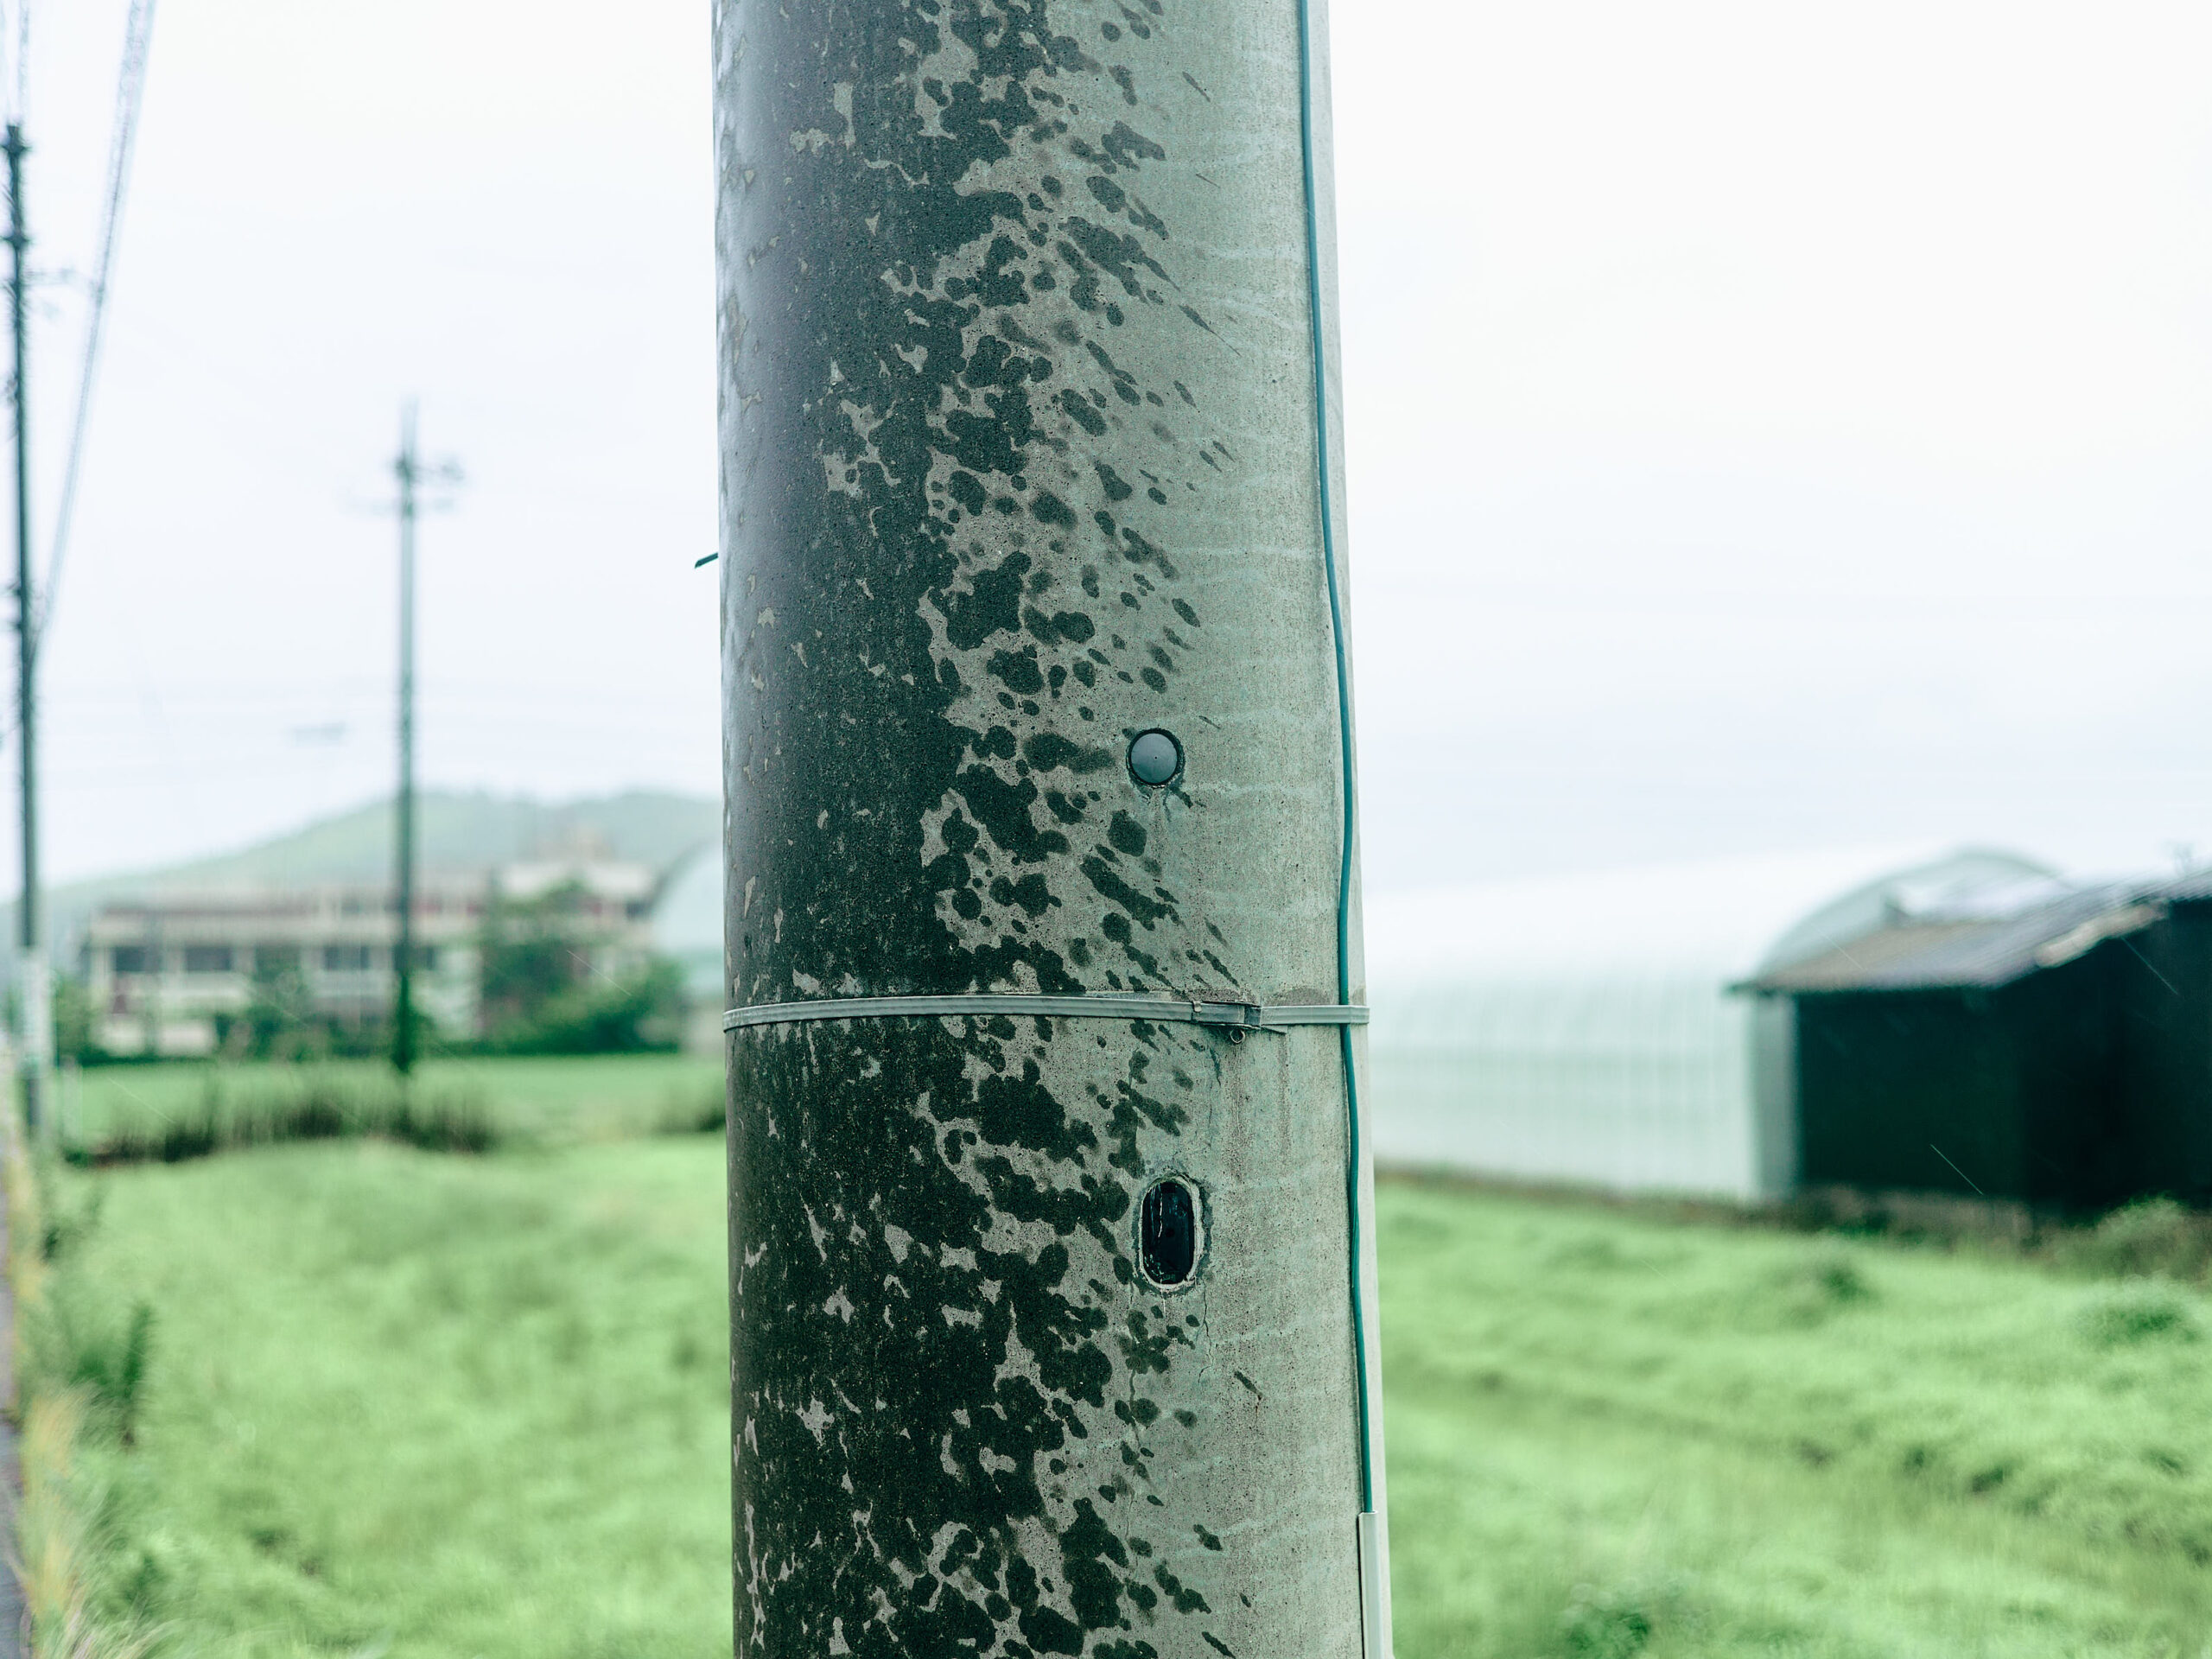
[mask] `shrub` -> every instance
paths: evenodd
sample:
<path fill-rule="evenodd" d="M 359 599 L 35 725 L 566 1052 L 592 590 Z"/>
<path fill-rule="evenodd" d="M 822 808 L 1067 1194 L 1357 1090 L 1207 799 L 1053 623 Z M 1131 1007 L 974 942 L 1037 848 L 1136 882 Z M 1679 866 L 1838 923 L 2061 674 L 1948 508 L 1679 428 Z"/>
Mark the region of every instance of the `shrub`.
<path fill-rule="evenodd" d="M 620 981 L 586 981 L 561 989 L 532 1006 L 527 1014 L 511 1018 L 494 1027 L 484 1044 L 488 1051 L 508 1054 L 596 1054 L 673 1051 L 678 1045 L 685 1004 L 681 970 L 673 963 L 661 960 Z"/>
<path fill-rule="evenodd" d="M 2068 1236 L 2059 1253 L 2063 1260 L 2083 1270 L 2116 1277 L 2160 1275 L 2180 1280 L 2201 1279 L 2212 1258 L 2212 1218 L 2196 1215 L 2170 1198 L 2156 1197 L 2133 1202 L 2103 1217 L 2091 1230 Z"/>
<path fill-rule="evenodd" d="M 1685 1599 L 1682 1586 L 1672 1580 L 1649 1583 L 1635 1582 L 1600 1589 L 1586 1585 L 1576 1586 L 1560 1622 L 1564 1651 L 1576 1659 L 1633 1659 L 1667 1626 L 1682 1622 Z"/>
<path fill-rule="evenodd" d="M 2200 1334 L 2195 1314 L 2184 1293 L 2167 1281 L 2141 1278 L 2094 1293 L 2082 1305 L 2075 1318 L 2082 1335 L 2094 1346 L 2108 1348 L 2156 1340 L 2195 1342 Z"/>
<path fill-rule="evenodd" d="M 18 1345 L 23 1351 L 26 1389 L 40 1396 L 67 1393 L 82 1400 L 86 1414 L 127 1446 L 134 1444 L 154 1334 L 155 1313 L 150 1305 L 139 1300 L 125 1313 L 96 1293 L 77 1274 L 55 1274 L 40 1303 L 23 1321 Z"/>
<path fill-rule="evenodd" d="M 1815 1247 L 1773 1274 L 1762 1290 L 1746 1302 L 1745 1311 L 1755 1325 L 1776 1318 L 1786 1325 L 1817 1326 L 1846 1310 L 1872 1301 L 1876 1294 L 1855 1250 L 1837 1243 Z"/>
<path fill-rule="evenodd" d="M 1870 1300 L 1874 1293 L 1853 1255 L 1840 1249 L 1821 1253 L 1807 1262 L 1802 1270 L 1802 1280 L 1808 1290 L 1823 1304 L 1834 1306 Z"/>
<path fill-rule="evenodd" d="M 724 1088 L 718 1084 L 710 1093 L 701 1091 L 690 1094 L 671 1090 L 655 1128 L 662 1135 L 722 1135 L 727 1129 L 727 1096 Z"/>
<path fill-rule="evenodd" d="M 571 880 L 524 900 L 493 893 L 479 936 L 480 1007 L 486 1051 L 511 1054 L 583 1054 L 673 1050 L 680 1039 L 685 1002 L 682 971 L 674 963 L 657 959 L 617 978 L 602 966 L 597 902 L 582 883 Z"/>

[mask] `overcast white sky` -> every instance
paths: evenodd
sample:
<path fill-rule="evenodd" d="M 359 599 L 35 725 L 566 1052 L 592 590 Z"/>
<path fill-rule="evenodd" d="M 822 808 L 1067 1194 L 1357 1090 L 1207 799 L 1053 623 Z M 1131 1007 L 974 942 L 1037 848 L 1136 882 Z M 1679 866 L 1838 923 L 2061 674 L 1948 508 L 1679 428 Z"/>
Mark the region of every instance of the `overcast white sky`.
<path fill-rule="evenodd" d="M 2161 864 L 2177 842 L 2212 853 L 2212 12 L 2200 4 L 1340 3 L 1333 18 L 1356 622 L 1369 885 L 1378 887 L 1851 842 L 1980 838 L 2099 869 Z M 387 788 L 394 598 L 388 475 L 400 401 L 419 396 L 426 447 L 463 461 L 471 481 L 423 533 L 425 781 L 563 796 L 635 785 L 718 789 L 715 579 L 691 562 L 716 545 L 707 10 L 702 2 L 162 0 L 79 521 L 46 658 L 49 873 L 54 880 L 235 846 Z M 34 12 L 29 199 L 45 268 L 89 263 L 124 0 L 74 0 Z M 83 305 L 75 289 L 45 291 L 33 366 L 41 518 L 50 524 Z"/>

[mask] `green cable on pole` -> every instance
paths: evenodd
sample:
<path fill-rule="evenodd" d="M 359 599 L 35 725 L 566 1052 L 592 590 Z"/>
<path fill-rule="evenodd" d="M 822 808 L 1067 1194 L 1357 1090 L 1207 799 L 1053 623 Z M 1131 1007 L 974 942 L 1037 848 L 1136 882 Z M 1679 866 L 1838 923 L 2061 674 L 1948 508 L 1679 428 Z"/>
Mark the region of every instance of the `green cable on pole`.
<path fill-rule="evenodd" d="M 1339 721 L 1343 823 L 1337 913 L 1338 1000 L 1351 1002 L 1350 908 L 1354 869 L 1356 811 L 1348 658 L 1335 551 L 1333 495 L 1314 146 L 1314 101 L 1310 0 L 1298 0 L 1301 157 L 1322 548 L 1332 626 Z M 1374 1478 L 1361 1253 L 1360 1160 L 1361 1131 L 1356 1065 L 1351 1027 L 1340 1027 L 1340 1044 L 1346 1091 L 1349 1154 L 1347 1180 L 1351 1309 L 1359 1439 L 1361 1508 L 1373 1510 Z"/>

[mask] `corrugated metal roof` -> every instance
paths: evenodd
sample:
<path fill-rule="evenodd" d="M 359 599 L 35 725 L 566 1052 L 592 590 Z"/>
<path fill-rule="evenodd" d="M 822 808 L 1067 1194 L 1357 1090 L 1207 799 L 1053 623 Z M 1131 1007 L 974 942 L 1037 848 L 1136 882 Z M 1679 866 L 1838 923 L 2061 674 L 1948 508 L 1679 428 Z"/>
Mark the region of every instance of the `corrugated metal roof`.
<path fill-rule="evenodd" d="M 2105 940 L 2136 932 L 2158 918 L 2178 884 L 2133 883 L 2088 887 L 2000 915 L 1933 914 L 1905 917 L 1812 957 L 1774 969 L 1738 986 L 1739 991 L 1778 994 L 1998 987 L 2083 955 Z"/>
<path fill-rule="evenodd" d="M 2194 902 L 2212 899 L 2212 869 L 2205 869 L 2183 875 L 2163 886 L 2159 890 L 2160 896 L 2173 902 Z"/>

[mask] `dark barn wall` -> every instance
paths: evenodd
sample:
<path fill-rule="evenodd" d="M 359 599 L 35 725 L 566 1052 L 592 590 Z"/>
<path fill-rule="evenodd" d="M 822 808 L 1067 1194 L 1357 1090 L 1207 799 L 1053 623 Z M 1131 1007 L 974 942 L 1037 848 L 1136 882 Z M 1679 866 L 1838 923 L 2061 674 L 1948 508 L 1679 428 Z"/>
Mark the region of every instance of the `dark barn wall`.
<path fill-rule="evenodd" d="M 1902 993 L 1809 995 L 1797 998 L 1801 1178 L 1806 1185 L 1844 1185 L 2020 1196 L 2026 1180 L 2027 1155 L 2017 1058 L 1986 998 L 1948 990 Z"/>
<path fill-rule="evenodd" d="M 2130 1195 L 2140 1158 L 2142 1108 L 2129 1086 L 2115 1023 L 2121 1010 L 2139 1001 L 2141 964 L 2125 941 L 2112 941 L 2061 967 L 2031 974 L 1997 992 L 1986 1001 L 1987 1014 L 2016 1058 L 2025 1156 L 2019 1185 L 2002 1192 L 2041 1206 L 2073 1210 L 2107 1206 Z"/>
<path fill-rule="evenodd" d="M 2167 919 L 2125 942 L 2104 949 L 2127 950 L 2130 976 L 2114 1024 L 2128 1096 L 2138 1103 L 2128 1192 L 2164 1193 L 2199 1206 L 2212 1205 L 2212 903 L 2176 904 Z"/>
<path fill-rule="evenodd" d="M 1796 1000 L 1798 1104 L 1803 1184 L 1986 1194 L 2059 1210 L 2096 1211 L 2159 1192 L 2199 1205 L 2212 1205 L 2212 905 L 2187 905 L 2152 927 L 1993 991 L 1853 992 L 1802 995 Z"/>

